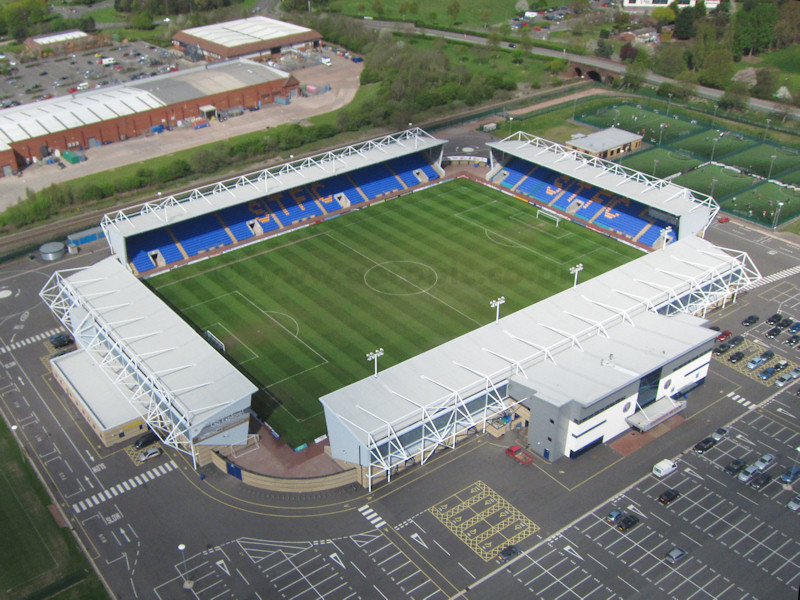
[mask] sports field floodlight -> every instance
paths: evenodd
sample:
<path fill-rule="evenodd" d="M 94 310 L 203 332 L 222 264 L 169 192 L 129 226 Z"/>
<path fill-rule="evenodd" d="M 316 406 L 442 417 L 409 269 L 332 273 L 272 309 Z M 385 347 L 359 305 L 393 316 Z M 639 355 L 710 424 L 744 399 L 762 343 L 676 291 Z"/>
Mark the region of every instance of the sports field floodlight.
<path fill-rule="evenodd" d="M 714 157 L 715 153 L 716 144 L 717 144 L 720 138 L 718 137 L 713 140 L 712 151 L 710 160 L 713 162 Z"/>
<path fill-rule="evenodd" d="M 775 215 L 773 220 L 772 229 L 775 230 L 777 226 L 779 220 L 779 216 L 782 208 L 784 204 L 783 202 L 778 202 L 777 204 L 777 208 L 775 212 Z"/>
<path fill-rule="evenodd" d="M 766 141 L 765 140 L 767 136 L 771 120 L 772 119 L 768 118 L 766 120 L 766 125 L 764 135 L 762 141 Z"/>
<path fill-rule="evenodd" d="M 653 175 L 655 178 L 657 166 L 659 162 L 659 160 L 658 159 L 654 159 Z"/>
<path fill-rule="evenodd" d="M 181 553 L 182 557 L 183 569 L 181 576 L 183 583 L 183 588 L 188 590 L 193 589 L 194 581 L 188 578 L 187 575 L 188 574 L 186 566 L 185 552 L 186 546 L 182 543 L 178 545 L 178 549 Z"/>
<path fill-rule="evenodd" d="M 710 192 L 710 196 L 713 197 L 714 193 L 714 189 L 716 184 L 718 181 L 718 179 L 716 178 L 712 178 L 712 183 Z"/>
<path fill-rule="evenodd" d="M 374 377 L 378 377 L 378 358 L 384 355 L 384 348 L 380 348 L 372 352 L 366 353 L 367 360 L 374 362 Z"/>
<path fill-rule="evenodd" d="M 771 179 L 772 172 L 774 164 L 774 162 L 777 157 L 775 154 L 771 155 L 771 160 L 768 177 L 767 179 Z"/>
<path fill-rule="evenodd" d="M 583 271 L 584 265 L 581 263 L 569 269 L 570 273 L 574 275 L 574 283 L 573 288 L 577 287 L 578 277 L 579 272 Z"/>
<path fill-rule="evenodd" d="M 671 93 L 668 93 L 669 99 L 668 103 L 667 116 L 669 116 L 670 112 L 671 104 L 671 100 L 673 96 L 673 93 L 669 92 Z"/>
<path fill-rule="evenodd" d="M 500 306 L 504 304 L 506 299 L 503 295 L 497 299 L 490 301 L 490 306 L 496 309 L 496 318 L 495 323 L 499 322 Z"/>
<path fill-rule="evenodd" d="M 661 144 L 664 128 L 665 128 L 667 124 L 662 122 L 660 125 L 659 141 L 658 143 L 659 147 Z"/>

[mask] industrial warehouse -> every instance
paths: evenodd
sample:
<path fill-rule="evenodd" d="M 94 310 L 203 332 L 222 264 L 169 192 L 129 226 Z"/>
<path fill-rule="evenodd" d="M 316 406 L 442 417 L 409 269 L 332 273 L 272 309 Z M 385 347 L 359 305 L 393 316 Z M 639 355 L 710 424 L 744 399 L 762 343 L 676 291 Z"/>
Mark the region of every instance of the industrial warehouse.
<path fill-rule="evenodd" d="M 0 115 L 0 171 L 6 177 L 28 164 L 67 150 L 78 150 L 120 141 L 142 135 L 151 135 L 178 127 L 192 127 L 197 120 L 215 118 L 219 112 L 231 109 L 257 107 L 278 101 L 285 102 L 299 93 L 299 83 L 291 74 L 244 58 L 165 74 L 102 88 L 6 109 Z"/>

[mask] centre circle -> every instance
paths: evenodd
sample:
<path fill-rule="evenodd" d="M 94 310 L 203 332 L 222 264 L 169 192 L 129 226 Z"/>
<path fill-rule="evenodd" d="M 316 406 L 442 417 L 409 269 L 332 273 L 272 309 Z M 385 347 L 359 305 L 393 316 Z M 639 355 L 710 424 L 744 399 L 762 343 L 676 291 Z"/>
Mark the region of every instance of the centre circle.
<path fill-rule="evenodd" d="M 365 285 L 370 289 L 381 294 L 399 296 L 415 295 L 425 293 L 435 286 L 438 281 L 438 275 L 432 267 L 423 263 L 412 261 L 389 261 L 377 264 L 367 270 L 364 276 Z"/>
<path fill-rule="evenodd" d="M 477 150 L 473 147 L 469 146 L 465 146 L 463 147 L 462 147 L 461 151 L 467 154 L 469 154 L 474 152 Z"/>

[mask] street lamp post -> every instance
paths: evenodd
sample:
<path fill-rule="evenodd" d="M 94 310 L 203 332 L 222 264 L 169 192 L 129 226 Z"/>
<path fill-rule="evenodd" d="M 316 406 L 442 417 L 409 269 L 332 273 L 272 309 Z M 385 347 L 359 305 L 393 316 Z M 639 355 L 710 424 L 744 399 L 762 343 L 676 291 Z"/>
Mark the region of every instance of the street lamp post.
<path fill-rule="evenodd" d="M 781 209 L 784 204 L 783 202 L 778 202 L 773 221 L 772 228 L 774 231 L 776 228 L 779 220 L 779 216 L 781 211 Z"/>
<path fill-rule="evenodd" d="M 659 162 L 659 160 L 658 159 L 654 159 L 653 175 L 655 178 L 656 174 L 657 166 Z"/>
<path fill-rule="evenodd" d="M 772 172 L 773 168 L 774 162 L 777 156 L 775 155 L 771 155 L 771 160 L 768 177 L 767 179 L 771 179 Z"/>
<path fill-rule="evenodd" d="M 764 142 L 768 133 L 769 127 L 771 120 L 772 119 L 768 118 L 766 120 L 766 125 L 763 139 L 762 140 Z"/>
<path fill-rule="evenodd" d="M 669 116 L 670 112 L 671 104 L 671 100 L 673 96 L 673 93 L 668 93 L 669 99 L 668 103 L 667 116 Z"/>
<path fill-rule="evenodd" d="M 717 182 L 718 181 L 717 178 L 712 178 L 712 183 L 711 187 L 710 196 L 712 196 L 713 198 L 714 193 L 715 185 Z"/>
<path fill-rule="evenodd" d="M 497 299 L 490 301 L 490 306 L 496 309 L 496 318 L 495 323 L 499 322 L 500 306 L 504 304 L 506 299 L 503 295 Z"/>
<path fill-rule="evenodd" d="M 384 355 L 384 348 L 380 348 L 372 352 L 366 353 L 367 360 L 374 362 L 374 377 L 378 377 L 378 358 Z"/>
<path fill-rule="evenodd" d="M 181 553 L 182 557 L 183 571 L 181 574 L 184 589 L 192 589 L 195 582 L 187 577 L 188 573 L 186 566 L 185 552 L 186 546 L 182 543 L 178 545 L 178 548 Z"/>
<path fill-rule="evenodd" d="M 574 281 L 573 288 L 577 287 L 578 277 L 579 272 L 583 271 L 584 265 L 581 263 L 569 269 L 570 273 L 574 275 Z"/>
<path fill-rule="evenodd" d="M 513 116 L 509 116 L 508 120 L 509 126 L 509 136 L 512 132 L 513 120 Z"/>

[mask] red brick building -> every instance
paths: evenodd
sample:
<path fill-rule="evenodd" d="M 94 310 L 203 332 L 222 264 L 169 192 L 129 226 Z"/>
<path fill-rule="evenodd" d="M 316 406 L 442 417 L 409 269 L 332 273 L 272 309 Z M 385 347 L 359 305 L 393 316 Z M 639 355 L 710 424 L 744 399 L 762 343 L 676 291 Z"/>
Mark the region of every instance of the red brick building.
<path fill-rule="evenodd" d="M 240 60 L 172 73 L 138 81 L 6 109 L 0 112 L 0 173 L 6 176 L 32 162 L 49 156 L 54 150 L 76 150 L 115 142 L 150 133 L 155 129 L 168 129 L 189 125 L 193 120 L 237 107 L 254 107 L 272 103 L 278 97 L 291 97 L 298 93 L 299 83 L 291 74 L 248 60 Z"/>

